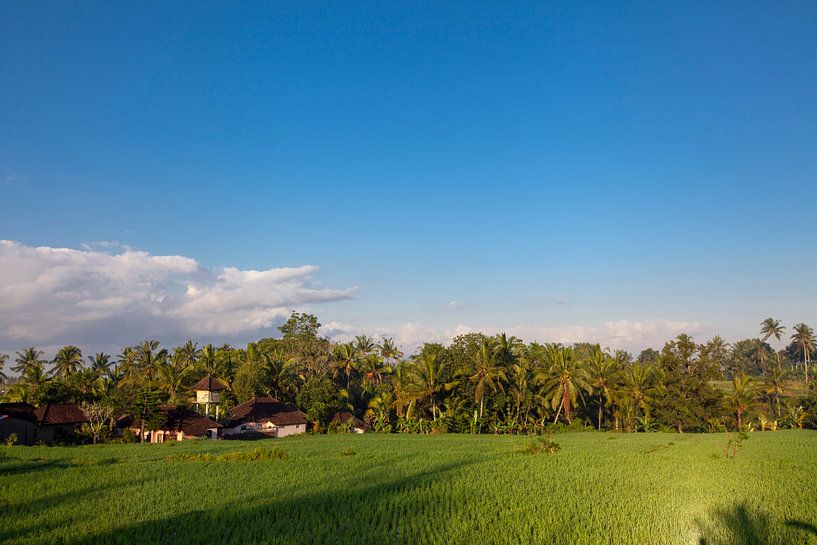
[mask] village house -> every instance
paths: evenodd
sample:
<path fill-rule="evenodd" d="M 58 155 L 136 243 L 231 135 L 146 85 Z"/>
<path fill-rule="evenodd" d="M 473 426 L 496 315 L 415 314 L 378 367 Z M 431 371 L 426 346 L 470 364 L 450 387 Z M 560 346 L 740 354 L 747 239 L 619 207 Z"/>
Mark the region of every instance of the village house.
<path fill-rule="evenodd" d="M 160 409 L 162 416 L 161 423 L 156 430 L 145 430 L 144 442 L 159 443 L 198 438 L 217 439 L 219 430 L 222 425 L 207 417 L 199 414 L 195 410 L 181 406 L 162 405 Z M 141 427 L 141 421 L 127 414 L 118 421 L 117 426 L 123 429 L 128 428 L 138 435 Z"/>
<path fill-rule="evenodd" d="M 215 419 L 218 420 L 220 416 L 221 393 L 227 389 L 227 386 L 209 374 L 191 388 L 196 397 L 196 402 L 199 412 L 204 415 L 210 417 L 212 412 Z"/>
<path fill-rule="evenodd" d="M 37 440 L 50 444 L 64 440 L 71 440 L 73 435 L 88 419 L 80 407 L 74 404 L 47 404 L 37 408 L 34 412 L 37 424 Z"/>
<path fill-rule="evenodd" d="M 16 437 L 16 444 L 29 446 L 35 444 L 37 437 L 37 419 L 34 413 L 36 408 L 28 403 L 16 402 L 11 403 L 0 403 L 0 442 L 4 442 L 12 435 Z"/>
<path fill-rule="evenodd" d="M 271 437 L 283 437 L 298 434 L 304 434 L 307 430 L 307 418 L 304 413 L 271 397 L 254 397 L 246 402 L 232 408 L 228 413 L 227 422 L 224 429 L 224 434 L 228 436 L 237 436 L 258 433 Z"/>
<path fill-rule="evenodd" d="M 330 425 L 335 426 L 339 426 L 344 425 L 349 426 L 350 431 L 354 433 L 365 433 L 369 431 L 370 427 L 367 423 L 353 415 L 353 414 L 347 411 L 341 411 L 334 414 L 330 422 Z"/>

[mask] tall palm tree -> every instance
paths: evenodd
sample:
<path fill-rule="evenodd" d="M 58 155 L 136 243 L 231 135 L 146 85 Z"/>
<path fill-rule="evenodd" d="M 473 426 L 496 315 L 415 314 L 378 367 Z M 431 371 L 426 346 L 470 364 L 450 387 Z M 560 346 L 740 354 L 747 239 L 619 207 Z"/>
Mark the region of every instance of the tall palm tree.
<path fill-rule="evenodd" d="M 377 346 L 373 339 L 365 335 L 358 335 L 355 339 L 355 347 L 358 353 L 359 357 L 365 357 L 374 352 Z"/>
<path fill-rule="evenodd" d="M 565 347 L 560 344 L 546 344 L 545 357 L 546 368 L 538 373 L 538 378 L 543 384 L 546 397 L 550 402 L 551 408 L 557 411 L 553 422 L 556 423 L 563 411 L 568 424 L 572 423 L 572 407 L 577 403 L 582 391 L 589 392 L 591 388 L 587 381 L 587 376 L 584 368 L 580 366 L 576 360 L 573 348 Z"/>
<path fill-rule="evenodd" d="M 374 353 L 371 353 L 360 362 L 361 372 L 362 372 L 364 381 L 372 386 L 382 384 L 384 375 L 389 373 L 391 368 L 385 365 L 382 358 L 378 355 Z"/>
<path fill-rule="evenodd" d="M 54 368 L 52 372 L 53 376 L 59 377 L 60 379 L 65 380 L 80 370 L 83 366 L 83 359 L 81 351 L 78 347 L 71 345 L 67 345 L 58 350 L 53 361 Z"/>
<path fill-rule="evenodd" d="M 294 358 L 287 359 L 282 351 L 276 350 L 264 355 L 264 367 L 266 378 L 264 388 L 266 394 L 277 399 L 281 399 L 284 394 L 290 390 L 291 383 L 293 374 L 292 370 L 298 361 Z"/>
<path fill-rule="evenodd" d="M 809 380 L 808 371 L 811 355 L 815 350 L 815 335 L 813 329 L 804 323 L 799 323 L 794 326 L 794 334 L 792 334 L 791 339 L 797 346 L 803 359 L 805 374 L 805 383 L 808 384 Z"/>
<path fill-rule="evenodd" d="M 333 352 L 338 370 L 343 372 L 346 377 L 346 389 L 349 391 L 351 376 L 357 368 L 358 364 L 358 353 L 353 343 L 345 343 L 336 346 Z"/>
<path fill-rule="evenodd" d="M 494 336 L 494 357 L 498 365 L 508 368 L 517 360 L 524 345 L 521 340 L 514 336 L 508 337 L 504 332 Z"/>
<path fill-rule="evenodd" d="M 168 356 L 167 349 L 159 349 L 159 342 L 155 340 L 146 340 L 136 348 L 137 364 L 139 368 L 147 377 L 148 381 L 152 380 L 159 366 L 165 362 Z"/>
<path fill-rule="evenodd" d="M 526 421 L 532 400 L 531 384 L 534 380 L 533 366 L 527 358 L 519 360 L 511 366 L 510 387 L 510 393 L 515 403 L 515 419 L 518 423 L 522 415 L 523 405 L 525 412 L 525 419 Z"/>
<path fill-rule="evenodd" d="M 126 346 L 117 357 L 117 371 L 121 376 L 121 381 L 133 385 L 139 384 L 143 378 L 138 365 L 138 352 L 132 347 Z"/>
<path fill-rule="evenodd" d="M 730 344 L 718 334 L 707 343 L 707 349 L 712 360 L 717 364 L 722 377 L 726 377 L 726 363 Z"/>
<path fill-rule="evenodd" d="M 769 348 L 767 343 L 758 338 L 759 339 L 753 339 L 751 350 L 751 357 L 757 362 L 760 367 L 764 378 L 768 373 L 768 366 L 767 364 Z"/>
<path fill-rule="evenodd" d="M 399 349 L 393 338 L 384 338 L 379 346 L 379 351 L 380 355 L 387 364 L 398 361 L 403 357 L 403 353 Z"/>
<path fill-rule="evenodd" d="M 624 381 L 624 389 L 628 397 L 634 402 L 635 406 L 641 408 L 645 416 L 649 416 L 652 397 L 656 389 L 652 379 L 655 373 L 655 368 L 652 364 L 635 363 L 624 368 L 622 373 Z"/>
<path fill-rule="evenodd" d="M 174 352 L 179 360 L 184 362 L 187 367 L 194 367 L 197 363 L 201 353 L 201 349 L 199 349 L 196 343 L 189 339 L 181 346 L 176 348 Z"/>
<path fill-rule="evenodd" d="M 186 401 L 187 395 L 187 379 L 193 371 L 193 367 L 187 363 L 184 357 L 177 356 L 158 365 L 156 377 L 157 377 L 159 388 L 168 394 L 168 403 L 175 405 L 181 405 Z"/>
<path fill-rule="evenodd" d="M 99 375 L 107 374 L 109 371 L 112 363 L 111 356 L 103 352 L 101 352 L 87 357 L 91 370 L 95 372 Z"/>
<path fill-rule="evenodd" d="M 433 420 L 437 419 L 438 396 L 443 392 L 449 389 L 453 385 L 445 381 L 448 368 L 445 360 L 438 357 L 437 353 L 425 351 L 415 358 L 407 369 L 411 381 L 409 392 L 414 399 L 419 401 L 427 399 L 431 405 Z"/>
<path fill-rule="evenodd" d="M 484 413 L 484 395 L 486 386 L 495 392 L 500 389 L 504 391 L 503 382 L 507 381 L 504 371 L 501 365 L 497 365 L 496 360 L 496 355 L 489 340 L 482 340 L 480 347 L 475 356 L 474 367 L 467 373 L 469 381 L 475 384 L 475 401 L 479 406 L 479 417 L 482 418 Z"/>
<path fill-rule="evenodd" d="M 780 341 L 784 333 L 786 328 L 782 326 L 780 321 L 772 318 L 766 318 L 761 324 L 761 329 L 760 331 L 762 340 L 767 341 L 773 337 L 776 341 Z M 775 353 L 777 360 L 777 364 L 779 368 L 781 364 L 779 351 L 775 349 Z"/>
<path fill-rule="evenodd" d="M 732 382 L 733 390 L 726 396 L 725 400 L 727 407 L 735 413 L 736 417 L 738 430 L 742 430 L 743 426 L 743 415 L 757 402 L 758 392 L 752 377 L 741 373 L 734 377 Z"/>
<path fill-rule="evenodd" d="M 36 368 L 43 372 L 45 362 L 40 358 L 43 356 L 43 352 L 34 347 L 30 347 L 16 353 L 15 364 L 11 369 L 11 370 L 22 375 L 26 375 Z"/>
<path fill-rule="evenodd" d="M 780 368 L 770 370 L 770 371 L 766 380 L 766 393 L 774 398 L 778 417 L 781 415 L 780 402 L 780 397 L 785 391 L 787 374 L 785 370 Z"/>
<path fill-rule="evenodd" d="M 593 389 L 597 392 L 598 402 L 598 408 L 597 429 L 601 431 L 604 408 L 612 403 L 614 382 L 617 375 L 617 370 L 616 361 L 596 346 L 587 364 L 587 370 L 588 378 Z"/>

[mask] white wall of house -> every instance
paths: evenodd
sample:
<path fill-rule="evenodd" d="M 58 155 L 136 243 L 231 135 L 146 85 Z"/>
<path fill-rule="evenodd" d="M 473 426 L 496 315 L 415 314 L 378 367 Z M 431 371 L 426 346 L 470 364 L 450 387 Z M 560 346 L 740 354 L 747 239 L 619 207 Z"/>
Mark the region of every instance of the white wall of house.
<path fill-rule="evenodd" d="M 274 437 L 284 437 L 292 435 L 302 434 L 306 432 L 306 424 L 302 424 L 282 426 L 278 426 L 268 420 L 264 421 L 249 422 L 230 428 L 225 428 L 223 432 L 227 435 L 236 435 L 255 431 L 265 433 Z"/>

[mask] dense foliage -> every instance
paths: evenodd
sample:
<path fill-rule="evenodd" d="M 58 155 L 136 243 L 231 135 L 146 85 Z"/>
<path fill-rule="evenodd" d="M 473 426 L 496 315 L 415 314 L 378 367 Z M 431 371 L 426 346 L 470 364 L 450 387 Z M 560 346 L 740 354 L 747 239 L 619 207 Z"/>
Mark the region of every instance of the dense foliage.
<path fill-rule="evenodd" d="M 0 461 L 0 542 L 12 545 L 59 543 L 67 545 L 104 544 L 360 544 L 512 544 L 593 545 L 604 544 L 701 545 L 804 545 L 817 543 L 817 431 L 781 431 L 774 433 L 751 433 L 733 458 L 724 456 L 725 434 L 663 434 L 565 433 L 552 436 L 561 448 L 539 449 L 535 439 L 524 436 L 406 436 L 381 434 L 304 436 L 256 441 L 188 441 L 152 445 L 101 445 L 76 448 L 12 447 L 8 458 Z"/>
<path fill-rule="evenodd" d="M 77 402 L 95 409 L 106 408 L 111 422 L 125 411 L 142 415 L 147 426 L 159 403 L 191 404 L 190 386 L 209 373 L 230 386 L 223 399 L 224 409 L 257 395 L 272 396 L 301 408 L 320 430 L 326 428 L 333 414 L 344 409 L 367 421 L 375 431 L 415 432 L 534 433 L 558 426 L 634 432 L 659 430 L 696 431 L 787 427 L 797 428 L 817 426 L 817 389 L 808 379 L 810 359 L 815 349 L 814 331 L 804 324 L 795 325 L 789 346 L 775 353 L 768 341 L 784 339 L 785 328 L 775 319 L 763 321 L 759 338 L 727 343 L 718 336 L 700 345 L 685 333 L 666 343 L 661 350 L 646 349 L 635 357 L 624 351 L 609 352 L 594 344 L 525 343 L 514 337 L 473 333 L 457 337 L 447 346 L 428 342 L 407 358 L 392 340 L 360 336 L 350 343 L 331 342 L 320 336 L 320 324 L 314 315 L 295 313 L 280 329 L 282 338 L 266 338 L 240 349 L 229 346 L 198 345 L 190 341 L 169 351 L 152 340 L 124 349 L 115 357 L 100 352 L 84 360 L 77 346 L 61 347 L 47 371 L 42 352 L 33 347 L 17 352 L 12 368 L 20 377 L 8 386 L 4 399 L 34 403 Z"/>

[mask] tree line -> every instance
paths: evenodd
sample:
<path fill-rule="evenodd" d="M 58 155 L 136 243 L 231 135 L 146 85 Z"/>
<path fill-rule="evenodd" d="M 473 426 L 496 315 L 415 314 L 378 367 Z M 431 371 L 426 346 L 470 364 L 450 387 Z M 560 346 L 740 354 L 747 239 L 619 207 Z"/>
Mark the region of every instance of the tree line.
<path fill-rule="evenodd" d="M 790 336 L 779 320 L 764 319 L 757 338 L 728 343 L 719 336 L 700 344 L 684 333 L 665 343 L 661 350 L 647 348 L 635 356 L 625 351 L 608 351 L 596 344 L 525 343 L 513 336 L 472 333 L 455 337 L 449 344 L 425 343 L 414 353 L 405 357 L 393 339 L 359 336 L 352 342 L 333 342 L 319 335 L 320 324 L 314 315 L 294 312 L 280 329 L 281 338 L 265 338 L 241 348 L 208 344 L 200 347 L 191 340 L 168 351 L 153 339 L 125 348 L 116 356 L 100 352 L 85 358 L 77 346 L 60 347 L 52 361 L 43 361 L 43 352 L 31 346 L 17 353 L 9 369 L 19 375 L 13 379 L 3 372 L 10 356 L 0 354 L 0 380 L 7 385 L 2 400 L 36 404 L 73 402 L 105 409 L 110 428 L 118 414 L 149 414 L 149 404 L 191 405 L 191 385 L 210 374 L 229 386 L 223 397 L 223 410 L 256 396 L 273 396 L 304 411 L 317 429 L 326 431 L 335 412 L 348 410 L 380 432 L 538 433 L 560 427 L 636 432 L 661 430 L 702 431 L 817 427 L 817 386 L 808 373 L 816 342 L 813 329 L 803 323 L 795 325 Z M 778 351 L 769 342 L 790 341 Z M 104 421 L 100 419 L 95 437 L 103 433 Z"/>

